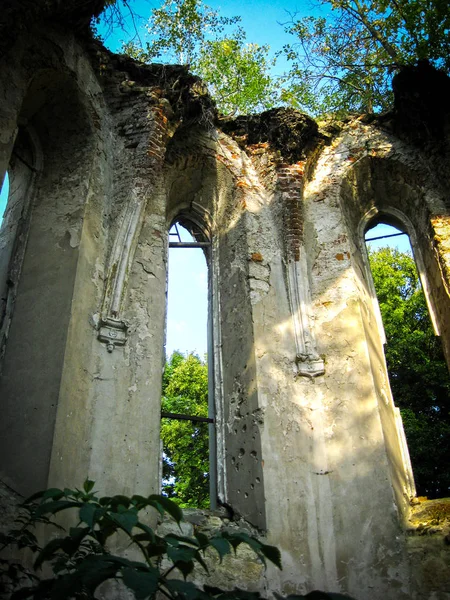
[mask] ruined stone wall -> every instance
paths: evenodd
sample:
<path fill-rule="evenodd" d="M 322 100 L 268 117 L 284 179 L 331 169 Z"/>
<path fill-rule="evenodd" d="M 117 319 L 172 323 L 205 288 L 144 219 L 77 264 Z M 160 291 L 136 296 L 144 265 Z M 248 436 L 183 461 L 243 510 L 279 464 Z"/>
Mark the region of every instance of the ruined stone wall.
<path fill-rule="evenodd" d="M 14 221 L 3 223 L 2 238 L 8 240 L 12 225 L 21 229 L 21 235 L 16 235 L 8 266 L 3 272 L 8 291 L 7 309 L 2 315 L 4 354 L 2 369 L 1 395 L 8 418 L 2 422 L 2 471 L 10 485 L 19 492 L 26 494 L 47 484 L 60 386 L 70 322 L 77 309 L 72 303 L 78 268 L 85 255 L 80 243 L 95 201 L 101 204 L 104 184 L 95 171 L 101 169 L 102 157 L 100 147 L 102 140 L 92 125 L 92 116 L 96 109 L 87 101 L 87 94 L 94 96 L 99 93 L 99 86 L 87 60 L 73 42 L 55 34 L 54 40 L 29 37 L 16 45 L 14 55 L 2 64 L 2 98 L 10 98 L 2 117 L 4 139 L 17 139 L 16 145 L 7 144 L 3 148 L 32 175 L 33 183 L 17 191 L 23 208 Z M 21 139 L 28 134 L 30 163 L 23 154 Z M 29 470 L 30 455 L 36 458 L 36 466 Z M 91 288 L 84 289 L 84 300 L 88 299 Z M 77 73 L 76 79 L 70 76 L 70 70 Z M 84 314 L 80 323 L 88 322 Z"/>
<path fill-rule="evenodd" d="M 266 570 L 243 556 L 247 578 L 239 583 L 265 592 L 302 593 L 319 588 L 377 600 L 428 597 L 427 576 L 412 577 L 406 532 L 413 483 L 383 359 L 383 335 L 362 237 L 371 219 L 387 216 L 407 229 L 415 243 L 431 309 L 440 335 L 447 341 L 450 319 L 447 272 L 446 199 L 441 175 L 422 148 L 395 133 L 391 123 L 352 118 L 331 133 L 320 130 L 312 119 L 286 108 L 221 124 L 202 84 L 182 67 L 141 66 L 124 57 L 114 56 L 95 42 L 81 41 L 54 24 L 43 30 L 37 24 L 26 39 L 19 38 L 0 66 L 0 178 L 9 165 L 14 183 L 7 217 L 0 233 L 2 291 L 1 474 L 7 499 L 48 486 L 80 485 L 87 476 L 105 493 L 147 494 L 160 491 L 159 421 L 166 304 L 168 229 L 175 218 L 191 219 L 211 242 L 210 273 L 219 499 L 230 507 L 237 522 L 262 533 L 282 551 L 284 571 Z M 234 586 L 226 571 L 217 572 L 217 584 Z M 412 550 L 413 566 L 420 552 Z"/>

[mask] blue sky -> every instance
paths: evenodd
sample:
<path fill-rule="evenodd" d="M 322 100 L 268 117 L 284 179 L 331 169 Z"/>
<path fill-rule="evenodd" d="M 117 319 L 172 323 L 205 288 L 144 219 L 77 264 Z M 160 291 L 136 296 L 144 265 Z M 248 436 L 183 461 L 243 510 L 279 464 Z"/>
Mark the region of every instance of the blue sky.
<path fill-rule="evenodd" d="M 406 252 L 411 251 L 411 247 L 408 235 L 401 235 L 397 237 L 383 239 L 370 242 L 367 242 L 367 245 L 370 249 L 375 250 L 379 248 L 388 246 L 397 249 L 402 252 Z M 381 224 L 366 232 L 366 239 L 371 238 L 400 233 L 399 230 L 389 225 Z"/>
<path fill-rule="evenodd" d="M 284 28 L 280 23 L 287 23 L 290 19 L 290 15 L 300 17 L 311 15 L 318 16 L 326 14 L 326 10 L 318 6 L 316 2 L 308 0 L 284 0 L 278 3 L 267 0 L 248 0 L 244 2 L 236 0 L 230 0 L 223 2 L 216 0 L 206 0 L 205 4 L 218 12 L 222 16 L 227 17 L 240 16 L 242 20 L 240 24 L 247 34 L 247 43 L 268 44 L 274 53 L 282 49 L 283 45 L 296 41 L 291 35 L 285 33 Z M 136 20 L 136 29 L 131 18 L 124 10 L 125 24 L 125 30 L 116 29 L 106 37 L 106 28 L 100 24 L 98 29 L 99 33 L 104 36 L 104 44 L 114 52 L 121 52 L 122 41 L 127 41 L 134 37 L 138 31 L 141 41 L 145 43 L 146 39 L 145 25 L 153 8 L 159 7 L 161 3 L 151 0 L 130 0 L 130 6 L 138 16 Z M 286 66 L 286 62 L 280 58 L 274 74 L 282 74 Z"/>
<path fill-rule="evenodd" d="M 8 175 L 6 174 L 5 180 L 3 183 L 0 194 L 0 223 L 6 206 L 6 204 L 9 192 L 9 184 Z"/>
<path fill-rule="evenodd" d="M 189 352 L 194 352 L 203 358 L 207 351 L 207 323 L 208 301 L 208 273 L 206 261 L 202 250 L 198 248 L 169 248 L 168 304 L 166 348 L 166 358 L 170 356 L 175 349 L 184 353 Z M 191 236 L 185 229 L 178 225 L 181 241 L 194 241 Z M 174 239 L 170 241 L 179 241 Z"/>

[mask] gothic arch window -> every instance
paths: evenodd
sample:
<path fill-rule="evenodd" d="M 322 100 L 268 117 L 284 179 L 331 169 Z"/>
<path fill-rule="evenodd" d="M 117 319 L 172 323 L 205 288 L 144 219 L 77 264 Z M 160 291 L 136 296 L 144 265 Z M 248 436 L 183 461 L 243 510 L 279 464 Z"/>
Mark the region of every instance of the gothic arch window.
<path fill-rule="evenodd" d="M 190 230 L 196 240 L 211 243 L 208 253 L 209 304 L 208 313 L 210 324 L 209 396 L 215 407 L 214 425 L 217 441 L 210 444 L 210 463 L 217 466 L 217 486 L 211 480 L 212 500 L 218 497 L 219 501 L 228 505 L 250 522 L 264 530 L 266 524 L 261 429 L 261 401 L 257 384 L 257 366 L 251 289 L 249 285 L 249 223 L 243 212 L 241 203 L 236 202 L 237 184 L 231 169 L 211 151 L 213 145 L 220 154 L 223 150 L 207 131 L 185 127 L 176 132 L 166 152 L 164 205 L 167 226 L 178 220 L 183 226 L 185 220 L 199 228 L 199 232 Z"/>
<path fill-rule="evenodd" d="M 408 464 L 410 455 L 417 494 L 433 498 L 447 496 L 450 485 L 450 472 L 447 459 L 450 448 L 450 432 L 448 426 L 450 395 L 450 381 L 440 339 L 435 335 L 437 328 L 428 291 L 428 283 L 413 227 L 405 216 L 396 211 L 378 215 L 368 223 L 366 230 L 366 242 L 369 246 L 369 258 L 374 286 L 378 301 L 385 355 L 400 433 L 405 432 L 406 438 L 401 439 L 404 460 Z"/>
<path fill-rule="evenodd" d="M 166 493 L 186 496 L 183 501 L 198 507 L 210 506 L 215 509 L 217 496 L 214 379 L 211 308 L 211 244 L 210 235 L 203 226 L 188 216 L 180 215 L 173 223 L 169 231 L 169 301 L 168 310 L 169 362 L 165 372 L 176 373 L 171 378 L 164 376 L 163 387 L 161 434 L 163 446 L 163 489 Z M 184 343 L 183 351 L 189 343 L 189 352 L 193 351 L 196 345 L 205 348 L 204 358 L 190 352 L 185 356 L 176 352 L 178 340 L 174 339 L 176 328 L 189 328 L 191 338 L 196 339 Z M 174 287 L 174 279 L 178 276 L 182 281 Z M 203 287 L 203 293 L 197 290 Z"/>
<path fill-rule="evenodd" d="M 36 177 L 41 169 L 41 151 L 39 141 L 32 127 L 19 127 L 17 133 L 9 164 L 2 187 L 0 211 L 0 296 L 1 300 L 0 309 L 0 357 L 4 352 L 14 307 L 30 224 L 32 200 Z"/>

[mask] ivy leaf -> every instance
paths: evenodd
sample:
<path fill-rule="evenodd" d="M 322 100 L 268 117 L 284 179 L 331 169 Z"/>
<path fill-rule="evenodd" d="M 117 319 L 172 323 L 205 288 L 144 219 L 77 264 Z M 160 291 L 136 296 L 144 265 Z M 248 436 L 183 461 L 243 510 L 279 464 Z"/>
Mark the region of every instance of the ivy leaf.
<path fill-rule="evenodd" d="M 132 590 L 137 600 L 143 600 L 149 597 L 153 597 L 158 588 L 159 571 L 151 568 L 145 571 L 140 571 L 130 568 L 123 568 L 122 571 L 124 584 L 130 589 Z"/>
<path fill-rule="evenodd" d="M 92 490 L 94 488 L 95 482 L 90 479 L 86 479 L 86 480 L 83 484 L 83 489 L 85 493 L 85 494 L 89 494 Z"/>
<path fill-rule="evenodd" d="M 70 557 L 77 551 L 80 545 L 83 540 L 90 532 L 90 527 L 78 527 L 76 528 L 71 528 L 69 532 L 69 536 L 65 538 L 62 548 Z"/>
<path fill-rule="evenodd" d="M 122 506 L 126 509 L 128 508 L 132 500 L 128 497 L 123 495 L 115 495 L 110 499 L 110 503 L 113 510 L 118 511 L 120 506 Z"/>
<path fill-rule="evenodd" d="M 162 557 L 166 553 L 167 549 L 167 544 L 163 538 L 157 538 L 157 541 L 148 544 L 146 550 L 149 557 L 157 556 Z"/>
<path fill-rule="evenodd" d="M 165 511 L 179 524 L 183 518 L 183 514 L 181 508 L 174 502 L 165 497 L 161 495 L 152 495 L 148 497 L 148 501 L 150 505 L 157 509 L 159 513 L 163 516 Z"/>
<path fill-rule="evenodd" d="M 174 564 L 178 563 L 179 561 L 186 562 L 191 562 L 195 556 L 196 550 L 192 548 L 185 546 L 177 546 L 179 547 L 167 546 L 167 555 Z"/>
<path fill-rule="evenodd" d="M 85 567 L 82 577 L 82 583 L 93 593 L 98 586 L 106 580 L 114 578 L 118 570 L 118 565 L 108 561 L 92 561 L 92 563 Z"/>
<path fill-rule="evenodd" d="M 147 506 L 148 506 L 148 499 L 140 495 L 134 494 L 131 499 L 131 503 L 139 510 L 141 510 Z"/>
<path fill-rule="evenodd" d="M 133 527 L 138 523 L 138 517 L 137 513 L 135 509 L 131 509 L 123 512 L 117 513 L 112 513 L 108 516 L 127 532 L 131 535 Z"/>
<path fill-rule="evenodd" d="M 193 561 L 183 562 L 185 561 L 178 561 L 176 564 L 177 569 L 181 572 L 185 580 L 187 579 L 188 575 L 192 573 L 194 569 L 194 565 Z"/>
<path fill-rule="evenodd" d="M 199 546 L 203 549 L 204 549 L 209 545 L 210 541 L 210 540 L 207 535 L 204 534 L 200 532 L 198 532 L 194 534 L 199 543 Z"/>
<path fill-rule="evenodd" d="M 214 537 L 209 540 L 209 544 L 218 552 L 220 558 L 220 562 L 222 562 L 223 557 L 229 553 L 231 549 L 229 541 L 221 537 Z"/>
<path fill-rule="evenodd" d="M 46 490 L 41 490 L 43 491 L 39 491 L 33 494 L 24 500 L 26 501 L 23 502 L 23 506 L 25 506 L 34 502 L 40 498 L 42 498 L 45 493 Z"/>
<path fill-rule="evenodd" d="M 245 543 L 248 545 L 257 553 L 259 552 L 261 544 L 254 538 L 249 536 L 243 532 L 230 533 L 225 531 L 221 535 L 230 543 L 236 553 L 237 548 L 241 543 Z"/>
<path fill-rule="evenodd" d="M 61 511 L 71 508 L 80 506 L 80 502 L 63 500 L 57 500 L 59 501 L 46 502 L 38 506 L 33 514 L 37 518 L 48 513 L 52 514 L 56 514 Z"/>
<path fill-rule="evenodd" d="M 62 547 L 64 543 L 64 538 L 57 538 L 50 541 L 41 551 L 36 559 L 34 563 L 34 569 L 37 570 L 41 567 L 43 563 L 53 559 L 57 553 Z"/>
<path fill-rule="evenodd" d="M 49 488 L 43 493 L 42 497 L 42 501 L 44 501 L 48 499 L 58 500 L 64 496 L 64 492 L 61 490 L 57 488 Z"/>
<path fill-rule="evenodd" d="M 281 570 L 282 570 L 281 558 L 281 554 L 279 549 L 274 546 L 261 544 L 260 548 L 260 552 L 269 560 L 274 564 Z"/>
<path fill-rule="evenodd" d="M 166 582 L 167 587 L 176 597 L 183 598 L 186 600 L 208 600 L 209 596 L 196 586 L 194 583 L 175 579 L 171 579 Z"/>
<path fill-rule="evenodd" d="M 195 558 L 197 561 L 203 568 L 208 574 L 210 572 L 206 563 L 202 557 L 199 551 L 196 551 L 195 554 Z"/>
<path fill-rule="evenodd" d="M 86 479 L 83 485 L 83 488 L 86 494 L 89 494 L 93 488 L 95 484 L 95 482 L 91 480 L 87 479 Z"/>
<path fill-rule="evenodd" d="M 80 509 L 79 513 L 79 517 L 81 521 L 85 522 L 92 529 L 95 523 L 99 517 L 103 516 L 105 510 L 99 509 L 97 504 L 90 503 L 86 502 Z"/>
<path fill-rule="evenodd" d="M 139 522 L 137 524 L 136 522 L 136 527 L 140 529 L 146 534 L 146 538 L 139 538 L 142 540 L 148 540 L 148 541 L 153 543 L 155 542 L 157 538 L 162 539 L 155 535 L 153 529 L 143 523 Z"/>

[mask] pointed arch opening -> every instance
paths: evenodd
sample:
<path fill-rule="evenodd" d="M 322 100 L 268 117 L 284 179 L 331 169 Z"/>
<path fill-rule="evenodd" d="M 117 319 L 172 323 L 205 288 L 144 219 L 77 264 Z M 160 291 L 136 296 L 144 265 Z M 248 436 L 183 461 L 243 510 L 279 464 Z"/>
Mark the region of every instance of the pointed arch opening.
<path fill-rule="evenodd" d="M 211 246 L 210 236 L 200 224 L 191 218 L 181 214 L 173 222 L 169 232 L 168 299 L 167 311 L 166 362 L 163 378 L 163 390 L 161 420 L 162 464 L 162 491 L 185 506 L 201 508 L 215 508 L 217 498 L 215 412 L 213 377 L 214 377 L 212 339 L 211 302 L 210 296 Z"/>
<path fill-rule="evenodd" d="M 417 495 L 435 498 L 448 496 L 450 488 L 450 470 L 448 466 L 448 454 L 450 450 L 450 427 L 448 423 L 450 404 L 450 379 L 441 341 L 437 334 L 436 325 L 427 288 L 427 282 L 413 232 L 399 217 L 386 214 L 380 214 L 367 225 L 365 236 L 371 273 L 381 318 L 385 356 L 390 385 L 397 412 L 401 421 L 399 429 L 405 432 L 404 456 L 407 462 L 411 459 L 411 464 Z"/>

